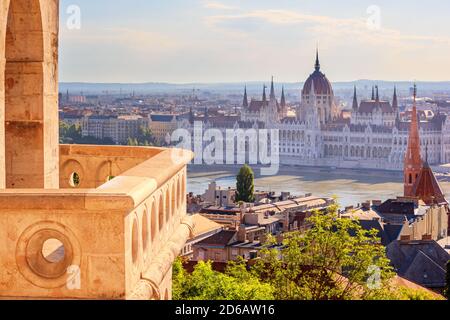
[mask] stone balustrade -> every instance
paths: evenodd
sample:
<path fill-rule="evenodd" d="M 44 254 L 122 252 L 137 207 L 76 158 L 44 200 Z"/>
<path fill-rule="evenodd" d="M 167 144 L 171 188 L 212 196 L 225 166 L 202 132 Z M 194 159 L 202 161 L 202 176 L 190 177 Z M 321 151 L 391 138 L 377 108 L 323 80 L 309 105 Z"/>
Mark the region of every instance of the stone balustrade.
<path fill-rule="evenodd" d="M 191 222 L 186 214 L 186 165 L 193 157 L 189 151 L 184 161 L 173 161 L 173 149 L 137 147 L 75 146 L 62 145 L 60 149 L 60 189 L 55 190 L 31 189 L 10 189 L 0 190 L 0 287 L 0 298 L 16 298 L 20 297 L 70 299 L 171 299 L 172 263 L 184 245 L 192 230 Z"/>

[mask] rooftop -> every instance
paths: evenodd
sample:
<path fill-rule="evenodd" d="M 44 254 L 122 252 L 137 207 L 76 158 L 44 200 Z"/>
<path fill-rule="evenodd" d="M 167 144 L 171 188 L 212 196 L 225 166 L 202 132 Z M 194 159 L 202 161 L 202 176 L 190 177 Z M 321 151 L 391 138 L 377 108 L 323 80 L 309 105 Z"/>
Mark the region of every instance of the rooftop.
<path fill-rule="evenodd" d="M 196 214 L 192 216 L 192 217 L 194 225 L 193 233 L 193 237 L 196 237 L 214 230 L 223 229 L 223 226 L 207 218 L 206 218 L 199 214 Z"/>

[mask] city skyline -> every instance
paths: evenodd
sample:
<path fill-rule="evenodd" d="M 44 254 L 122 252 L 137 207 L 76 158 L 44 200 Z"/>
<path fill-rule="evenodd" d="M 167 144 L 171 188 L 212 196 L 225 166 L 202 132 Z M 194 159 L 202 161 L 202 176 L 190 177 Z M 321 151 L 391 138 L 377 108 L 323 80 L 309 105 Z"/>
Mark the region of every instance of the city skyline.
<path fill-rule="evenodd" d="M 83 0 L 73 1 L 62 0 L 60 20 L 61 28 L 61 82 L 113 82 L 131 83 L 154 82 L 184 83 L 199 82 L 205 83 L 255 81 L 263 80 L 273 73 L 282 82 L 299 82 L 310 72 L 317 43 L 319 44 L 322 65 L 331 81 L 351 81 L 361 79 L 377 79 L 391 81 L 450 81 L 450 64 L 445 63 L 450 52 L 450 37 L 445 32 L 450 26 L 450 22 L 446 21 L 445 14 L 450 8 L 450 4 L 435 0 L 426 3 L 399 1 L 395 3 L 349 0 L 338 4 L 332 1 L 259 1 L 249 0 L 243 3 L 232 0 L 225 1 L 197 0 L 163 2 L 134 0 L 135 6 L 120 0 L 113 3 L 100 0 L 94 3 Z M 81 14 L 80 29 L 68 29 L 67 22 L 73 13 L 67 11 L 71 4 L 78 6 Z M 433 19 L 419 20 L 424 16 L 433 16 Z"/>

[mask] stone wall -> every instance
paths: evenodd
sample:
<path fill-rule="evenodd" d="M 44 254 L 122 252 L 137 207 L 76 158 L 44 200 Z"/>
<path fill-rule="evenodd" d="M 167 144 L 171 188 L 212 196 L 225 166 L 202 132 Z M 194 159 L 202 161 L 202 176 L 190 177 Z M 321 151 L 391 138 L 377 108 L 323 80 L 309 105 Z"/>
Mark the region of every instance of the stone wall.
<path fill-rule="evenodd" d="M 180 253 L 192 231 L 192 223 L 186 215 L 186 162 L 173 163 L 171 150 L 133 147 L 119 147 L 61 146 L 62 165 L 71 170 L 70 164 L 77 163 L 88 177 L 100 171 L 104 161 L 108 158 L 114 168 L 123 168 L 121 172 L 117 171 L 118 176 L 94 189 L 87 189 L 76 186 L 58 190 L 45 190 L 9 189 L 0 192 L 0 273 L 0 298 L 18 298 L 87 299 L 132 299 L 136 298 L 155 299 L 171 298 L 171 273 L 173 260 Z M 86 184 L 97 183 L 96 179 L 87 179 Z M 150 290 L 138 290 L 142 285 Z"/>

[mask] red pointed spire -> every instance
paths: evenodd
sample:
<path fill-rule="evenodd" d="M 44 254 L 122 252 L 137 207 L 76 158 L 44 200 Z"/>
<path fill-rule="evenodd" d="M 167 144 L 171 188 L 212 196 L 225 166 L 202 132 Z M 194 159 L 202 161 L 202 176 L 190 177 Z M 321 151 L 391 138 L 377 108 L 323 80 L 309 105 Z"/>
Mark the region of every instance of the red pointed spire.
<path fill-rule="evenodd" d="M 414 186 L 419 177 L 419 175 L 422 169 L 422 164 L 420 144 L 419 129 L 419 124 L 418 120 L 416 103 L 417 89 L 416 85 L 414 85 L 414 100 L 411 121 L 408 144 L 407 149 L 405 156 L 404 167 L 404 195 L 407 197 L 414 197 Z"/>

